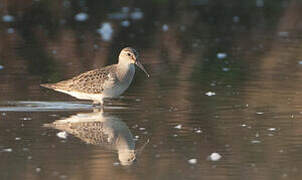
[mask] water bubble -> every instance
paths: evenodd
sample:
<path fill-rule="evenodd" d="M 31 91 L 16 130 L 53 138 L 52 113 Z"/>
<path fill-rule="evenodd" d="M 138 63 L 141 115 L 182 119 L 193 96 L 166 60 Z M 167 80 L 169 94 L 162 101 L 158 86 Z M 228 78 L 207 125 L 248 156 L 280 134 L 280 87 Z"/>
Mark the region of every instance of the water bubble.
<path fill-rule="evenodd" d="M 99 29 L 97 31 L 101 36 L 104 41 L 108 41 L 111 40 L 112 35 L 113 31 L 113 30 L 110 23 L 106 22 L 104 23 L 103 23 Z"/>
<path fill-rule="evenodd" d="M 169 28 L 167 24 L 165 24 L 162 26 L 162 30 L 165 32 L 168 31 Z"/>
<path fill-rule="evenodd" d="M 39 173 L 41 170 L 41 168 L 36 168 L 36 172 Z"/>
<path fill-rule="evenodd" d="M 180 124 L 178 125 L 177 125 L 173 128 L 177 129 L 181 129 L 182 127 L 182 125 Z"/>
<path fill-rule="evenodd" d="M 5 148 L 7 149 L 3 149 L 3 152 L 12 152 L 12 148 Z"/>
<path fill-rule="evenodd" d="M 269 128 L 266 130 L 272 131 L 276 131 L 276 128 Z"/>
<path fill-rule="evenodd" d="M 227 54 L 225 53 L 217 53 L 217 58 L 219 59 L 223 59 L 227 57 Z"/>
<path fill-rule="evenodd" d="M 196 164 L 197 163 L 197 159 L 189 159 L 188 162 L 190 164 Z"/>
<path fill-rule="evenodd" d="M 7 22 L 13 22 L 14 20 L 14 16 L 8 14 L 3 16 L 2 17 L 2 21 Z"/>
<path fill-rule="evenodd" d="M 82 22 L 87 20 L 89 18 L 88 14 L 87 14 L 83 12 L 79 13 L 75 15 L 75 20 L 78 21 Z"/>
<path fill-rule="evenodd" d="M 130 22 L 127 20 L 125 20 L 121 22 L 121 25 L 124 27 L 129 27 L 130 26 Z"/>
<path fill-rule="evenodd" d="M 231 69 L 230 68 L 224 67 L 223 66 L 222 71 L 227 72 Z"/>
<path fill-rule="evenodd" d="M 63 131 L 61 132 L 59 132 L 55 135 L 58 135 L 56 136 L 62 139 L 66 139 L 68 135 L 67 132 Z"/>
<path fill-rule="evenodd" d="M 262 142 L 259 140 L 252 140 L 251 143 L 254 144 L 258 144 Z"/>
<path fill-rule="evenodd" d="M 214 152 L 207 158 L 212 161 L 216 161 L 220 160 L 222 156 L 218 153 Z"/>
<path fill-rule="evenodd" d="M 140 11 L 140 9 L 136 9 L 136 11 L 131 13 L 130 15 L 131 19 L 136 20 L 142 19 L 143 17 L 143 12 Z"/>
<path fill-rule="evenodd" d="M 205 95 L 208 96 L 215 96 L 217 94 L 214 92 L 208 91 L 210 92 L 206 92 Z"/>
<path fill-rule="evenodd" d="M 197 130 L 194 132 L 198 133 L 202 133 L 202 130 Z"/>

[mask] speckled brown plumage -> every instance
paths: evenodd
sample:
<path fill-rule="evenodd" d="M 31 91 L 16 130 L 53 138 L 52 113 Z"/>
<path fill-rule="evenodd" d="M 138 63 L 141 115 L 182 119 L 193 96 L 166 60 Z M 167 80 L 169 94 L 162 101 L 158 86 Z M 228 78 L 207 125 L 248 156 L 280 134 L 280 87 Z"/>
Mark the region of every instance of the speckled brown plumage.
<path fill-rule="evenodd" d="M 109 78 L 109 73 L 110 75 L 110 80 L 113 81 L 117 81 L 116 75 L 112 72 L 116 72 L 116 65 L 110 65 L 112 66 L 107 66 L 103 68 L 99 69 L 92 70 L 81 74 L 71 79 L 52 84 L 42 84 L 41 86 L 52 89 L 59 89 L 69 91 L 75 91 L 94 94 L 101 93 L 104 89 L 104 82 L 108 80 Z"/>

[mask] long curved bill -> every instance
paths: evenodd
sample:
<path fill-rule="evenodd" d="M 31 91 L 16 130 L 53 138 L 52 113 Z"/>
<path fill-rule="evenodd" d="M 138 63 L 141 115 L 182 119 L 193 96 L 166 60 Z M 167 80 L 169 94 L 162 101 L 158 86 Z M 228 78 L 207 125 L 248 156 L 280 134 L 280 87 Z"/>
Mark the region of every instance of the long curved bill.
<path fill-rule="evenodd" d="M 148 79 L 150 76 L 145 69 L 141 63 L 137 60 L 135 63 L 142 71 L 145 71 L 143 72 L 147 75 Z"/>

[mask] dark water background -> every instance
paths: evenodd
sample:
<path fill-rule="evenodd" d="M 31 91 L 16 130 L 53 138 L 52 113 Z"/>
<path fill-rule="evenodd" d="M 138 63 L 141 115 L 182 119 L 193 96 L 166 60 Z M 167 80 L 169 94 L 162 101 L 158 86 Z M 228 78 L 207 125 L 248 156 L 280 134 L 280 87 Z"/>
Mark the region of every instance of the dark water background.
<path fill-rule="evenodd" d="M 215 179 L 249 179 L 253 180 L 302 179 L 302 43 L 302 2 L 293 0 L 192 0 L 112 1 L 96 0 L 92 1 L 78 0 L 32 0 L 0 0 L 0 171 L 0 179 L 69 179 L 73 180 L 90 179 Z M 137 150 L 150 140 L 132 165 L 125 166 L 119 161 L 117 151 L 101 143 L 97 144 L 89 143 L 89 137 L 81 138 L 70 133 L 66 139 L 57 136 L 60 130 L 42 127 L 47 124 L 83 113 L 90 113 L 94 111 L 89 102 L 79 101 L 69 96 L 41 88 L 39 84 L 47 82 L 55 82 L 72 77 L 83 72 L 116 62 L 119 51 L 126 46 L 132 46 L 140 52 L 142 62 L 152 77 L 148 79 L 139 69 L 131 86 L 120 98 L 106 101 L 104 113 L 99 119 L 118 124 L 128 136 L 132 135 L 135 140 L 130 140 Z M 218 153 L 221 157 L 217 162 L 208 158 L 213 153 Z"/>

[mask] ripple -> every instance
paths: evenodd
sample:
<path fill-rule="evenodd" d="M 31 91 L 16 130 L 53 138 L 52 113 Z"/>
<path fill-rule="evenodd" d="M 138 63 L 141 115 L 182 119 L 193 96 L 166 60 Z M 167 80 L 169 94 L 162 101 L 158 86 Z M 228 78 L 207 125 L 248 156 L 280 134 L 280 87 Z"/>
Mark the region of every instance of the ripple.
<path fill-rule="evenodd" d="M 86 102 L 72 101 L 74 102 L 54 101 L 50 102 L 44 101 L 8 101 L 4 102 L 0 102 L 0 112 L 28 112 L 57 111 L 68 111 L 75 110 L 73 111 L 82 110 L 90 110 L 95 108 L 93 105 Z M 127 107 L 117 106 L 106 106 L 103 108 L 108 109 L 127 109 Z"/>

